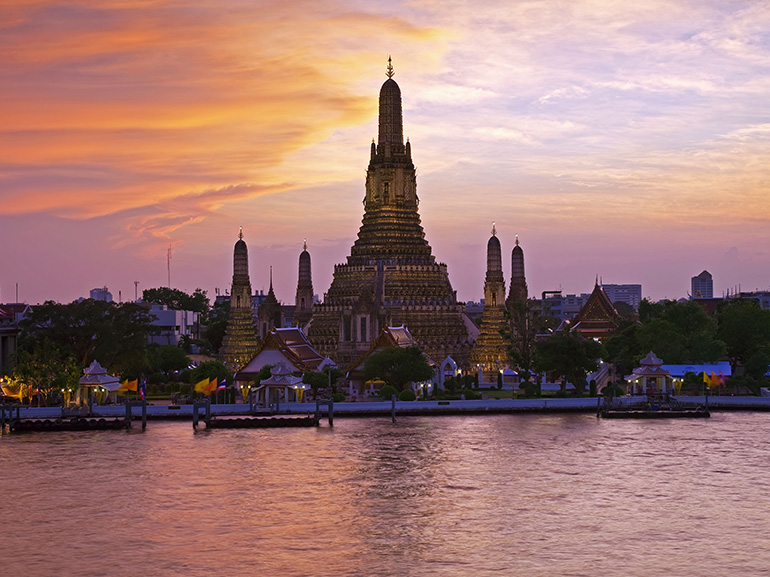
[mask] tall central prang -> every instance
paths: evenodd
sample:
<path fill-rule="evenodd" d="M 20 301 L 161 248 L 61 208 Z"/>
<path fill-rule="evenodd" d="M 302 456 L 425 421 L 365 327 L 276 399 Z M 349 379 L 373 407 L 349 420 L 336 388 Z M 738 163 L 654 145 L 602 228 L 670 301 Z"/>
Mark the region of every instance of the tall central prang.
<path fill-rule="evenodd" d="M 365 352 L 383 327 L 405 325 L 423 350 L 439 363 L 448 355 L 462 365 L 468 360 L 469 346 L 462 305 L 458 304 L 448 276 L 446 264 L 436 262 L 423 231 L 418 211 L 419 202 L 416 190 L 416 171 L 412 161 L 410 144 L 403 136 L 401 90 L 393 78 L 393 68 L 389 57 L 386 82 L 381 87 L 379 98 L 379 132 L 377 142 L 372 142 L 366 181 L 362 224 L 346 264 L 336 265 L 331 286 L 322 304 L 315 306 L 309 330 L 310 339 L 320 352 L 333 358 L 342 366 L 349 365 Z"/>

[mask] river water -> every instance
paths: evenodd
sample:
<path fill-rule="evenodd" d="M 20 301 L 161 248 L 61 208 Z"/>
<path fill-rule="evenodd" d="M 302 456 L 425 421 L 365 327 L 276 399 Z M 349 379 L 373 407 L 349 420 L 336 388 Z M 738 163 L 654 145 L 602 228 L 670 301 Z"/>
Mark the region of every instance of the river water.
<path fill-rule="evenodd" d="M 658 421 L 604 421 L 589 415 L 526 415 L 403 417 L 395 425 L 385 418 L 337 419 L 333 428 L 193 431 L 189 423 L 149 422 L 147 430 L 74 433 L 37 433 L 0 436 L 0 574 L 7 576 L 250 576 L 315 575 L 474 576 L 498 575 L 553 576 L 766 576 L 770 570 L 770 426 L 769 413 L 716 413 L 709 419 Z"/>

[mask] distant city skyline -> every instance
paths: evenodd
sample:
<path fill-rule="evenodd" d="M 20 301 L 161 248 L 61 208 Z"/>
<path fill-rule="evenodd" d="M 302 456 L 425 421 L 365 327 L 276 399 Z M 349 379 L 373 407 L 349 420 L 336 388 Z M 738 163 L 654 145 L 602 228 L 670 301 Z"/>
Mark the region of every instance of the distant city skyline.
<path fill-rule="evenodd" d="M 0 301 L 13 302 L 18 282 L 20 300 L 33 304 L 48 299 L 69 302 L 105 285 L 116 300 L 134 300 L 134 280 L 141 290 L 168 285 L 166 253 L 171 246 L 171 285 L 183 291 L 229 289 L 233 246 L 243 225 L 253 290 L 267 290 L 270 265 L 277 299 L 292 304 L 296 290 L 298 257 L 305 237 L 312 258 L 314 291 L 322 296 L 330 286 L 334 264 L 344 262 L 360 226 L 369 143 L 377 131 L 377 96 L 391 54 L 404 105 L 404 134 L 411 139 L 423 228 L 437 260 L 446 263 L 459 299 L 478 301 L 483 295 L 486 243 L 493 220 L 501 243 L 506 284 L 510 281 L 510 254 L 517 233 L 524 251 L 530 295 L 561 289 L 566 293 L 591 292 L 596 275 L 613 284 L 641 284 L 643 296 L 654 299 L 687 297 L 691 278 L 706 269 L 714 276 L 714 297 L 739 285 L 743 290 L 770 289 L 770 168 L 770 39 L 770 4 L 749 2 L 650 1 L 639 5 L 581 0 L 570 3 L 485 1 L 444 3 L 341 1 L 320 4 L 303 2 L 202 1 L 195 6 L 116 2 L 64 6 L 48 0 L 4 8 L 0 41 L 0 103 L 5 113 L 0 135 Z"/>

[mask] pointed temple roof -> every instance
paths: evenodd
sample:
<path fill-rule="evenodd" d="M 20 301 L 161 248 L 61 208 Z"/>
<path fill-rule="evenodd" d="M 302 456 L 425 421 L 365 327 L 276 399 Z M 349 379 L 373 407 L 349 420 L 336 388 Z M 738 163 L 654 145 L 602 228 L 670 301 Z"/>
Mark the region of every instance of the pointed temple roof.
<path fill-rule="evenodd" d="M 588 337 L 600 339 L 604 339 L 612 333 L 616 327 L 620 316 L 608 296 L 599 283 L 598 277 L 597 279 L 594 290 L 586 303 L 577 314 L 573 320 L 572 325 L 573 330 L 577 330 L 582 334 Z"/>

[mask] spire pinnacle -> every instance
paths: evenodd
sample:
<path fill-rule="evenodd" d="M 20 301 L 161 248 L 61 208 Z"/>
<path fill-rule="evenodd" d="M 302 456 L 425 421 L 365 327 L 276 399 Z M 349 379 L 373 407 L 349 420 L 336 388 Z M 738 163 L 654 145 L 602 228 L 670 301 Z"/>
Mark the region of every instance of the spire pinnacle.
<path fill-rule="evenodd" d="M 496 236 L 496 224 L 493 220 L 492 227 L 492 236 Z"/>
<path fill-rule="evenodd" d="M 307 240 L 305 237 L 303 245 L 303 250 L 307 251 Z"/>
<path fill-rule="evenodd" d="M 392 78 L 395 73 L 392 65 L 392 61 L 390 56 L 389 54 L 388 63 L 386 74 L 388 78 Z"/>
<path fill-rule="evenodd" d="M 271 291 L 273 290 L 272 273 L 272 266 L 270 266 L 269 269 L 269 278 L 270 286 L 269 290 Z"/>
<path fill-rule="evenodd" d="M 519 241 L 518 234 L 516 234 L 515 237 L 515 245 L 518 246 L 519 246 Z"/>
<path fill-rule="evenodd" d="M 243 228 L 244 227 L 240 226 L 239 235 L 239 240 L 242 240 L 243 238 Z"/>

